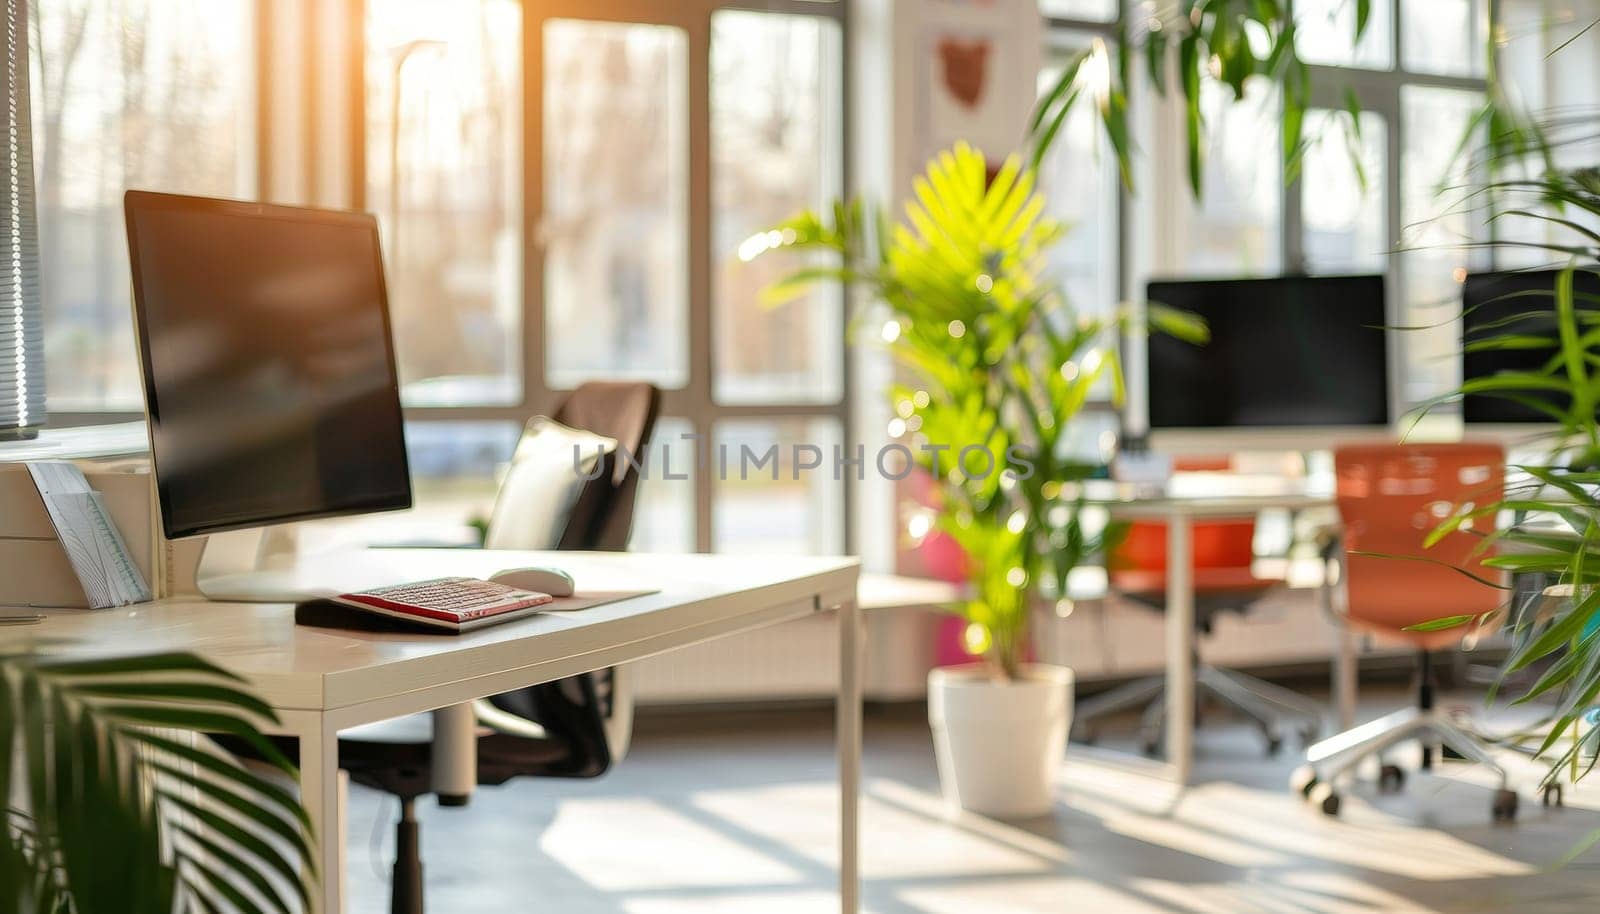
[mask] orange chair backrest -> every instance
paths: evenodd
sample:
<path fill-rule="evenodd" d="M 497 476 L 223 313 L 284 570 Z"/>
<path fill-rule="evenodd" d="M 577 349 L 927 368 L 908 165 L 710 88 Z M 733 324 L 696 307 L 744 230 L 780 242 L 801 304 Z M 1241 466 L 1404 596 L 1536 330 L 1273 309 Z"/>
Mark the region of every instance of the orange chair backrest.
<path fill-rule="evenodd" d="M 1191 543 L 1194 569 L 1248 569 L 1253 565 L 1255 521 L 1254 516 L 1231 519 L 1209 519 L 1192 524 Z M 1112 570 L 1166 571 L 1167 567 L 1167 524 L 1159 521 L 1136 521 L 1131 523 L 1125 538 L 1112 553 L 1109 564 Z M 1198 454 L 1174 457 L 1173 465 L 1174 472 L 1224 472 L 1232 469 L 1232 456 L 1228 454 Z"/>
<path fill-rule="evenodd" d="M 1455 570 L 1461 567 L 1487 580 L 1501 580 L 1500 572 L 1480 564 L 1490 553 L 1475 553 L 1483 536 L 1493 531 L 1496 519 L 1491 515 L 1477 519 L 1468 530 L 1452 532 L 1430 548 L 1423 547 L 1428 534 L 1463 505 L 1481 506 L 1501 498 L 1504 487 L 1504 451 L 1496 444 L 1370 445 L 1342 447 L 1336 450 L 1337 500 L 1344 526 L 1345 568 L 1349 620 L 1358 627 L 1399 637 L 1420 647 L 1443 646 L 1460 639 L 1460 629 L 1429 633 L 1403 631 L 1407 627 L 1448 616 L 1488 612 L 1501 604 L 1504 593 Z"/>
<path fill-rule="evenodd" d="M 1233 460 L 1232 455 L 1226 454 L 1218 455 L 1194 455 L 1173 457 L 1172 470 L 1176 472 L 1227 472 L 1233 468 Z"/>
<path fill-rule="evenodd" d="M 1252 516 L 1247 518 L 1196 521 L 1192 527 L 1193 567 L 1199 569 L 1249 569 L 1254 557 L 1253 543 L 1256 521 Z M 1113 570 L 1134 570 L 1165 571 L 1167 567 L 1167 524 L 1163 522 L 1137 521 L 1130 524 L 1126 537 L 1112 553 L 1111 566 Z"/>

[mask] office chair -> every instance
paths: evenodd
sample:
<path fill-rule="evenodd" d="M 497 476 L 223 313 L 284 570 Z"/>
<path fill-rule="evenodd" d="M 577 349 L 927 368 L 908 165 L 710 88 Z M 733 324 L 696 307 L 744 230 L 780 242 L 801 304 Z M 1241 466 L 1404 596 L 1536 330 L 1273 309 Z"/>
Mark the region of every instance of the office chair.
<path fill-rule="evenodd" d="M 625 756 L 631 731 L 632 696 L 625 670 L 614 668 L 521 689 L 472 703 L 477 725 L 477 783 L 492 786 L 520 777 L 595 778 Z M 559 423 L 615 440 L 618 449 L 602 457 L 593 479 L 583 484 L 562 522 L 553 526 L 499 503 L 484 541 L 488 548 L 622 551 L 627 547 L 637 494 L 638 464 L 627 456 L 642 454 L 659 412 L 660 392 L 648 383 L 589 382 L 574 390 L 552 417 Z M 433 791 L 433 716 L 426 713 L 353 729 L 340 735 L 340 765 L 356 783 L 395 795 L 401 801 L 391 900 L 391 914 L 423 914 L 423 893 L 415 799 Z M 441 806 L 465 805 L 467 797 L 438 796 Z M 550 529 L 561 529 L 556 542 L 550 542 Z M 542 505 L 560 502 L 535 494 Z"/>
<path fill-rule="evenodd" d="M 1198 655 L 1199 637 L 1210 633 L 1215 616 L 1226 611 L 1248 612 L 1252 604 L 1284 583 L 1279 579 L 1257 577 L 1252 570 L 1255 521 L 1254 517 L 1195 521 L 1192 532 L 1195 627 L 1192 642 L 1197 697 L 1208 697 L 1244 715 L 1261 729 L 1270 755 L 1280 751 L 1288 725 L 1309 745 L 1321 726 L 1321 710 L 1315 703 L 1288 690 L 1252 676 L 1202 663 Z M 1167 526 L 1164 522 L 1132 522 L 1126 537 L 1113 551 L 1108 563 L 1110 584 L 1117 592 L 1159 611 L 1165 607 L 1167 564 Z M 1158 675 L 1142 678 L 1079 703 L 1073 726 L 1081 741 L 1092 742 L 1096 736 L 1093 721 L 1111 714 L 1145 705 L 1140 734 L 1142 748 L 1148 756 L 1158 753 L 1165 716 L 1165 677 Z"/>
<path fill-rule="evenodd" d="M 1430 652 L 1459 642 L 1462 630 L 1414 631 L 1410 627 L 1448 616 L 1487 613 L 1503 602 L 1501 591 L 1461 573 L 1460 568 L 1491 582 L 1504 577 L 1481 563 L 1488 555 L 1474 552 L 1484 535 L 1493 531 L 1494 517 L 1476 519 L 1473 530 L 1452 532 L 1431 548 L 1423 548 L 1424 538 L 1459 505 L 1501 498 L 1504 482 L 1504 452 L 1498 444 L 1450 444 L 1354 446 L 1336 450 L 1337 500 L 1344 526 L 1343 553 L 1344 619 L 1354 628 L 1409 645 L 1417 650 L 1418 670 L 1415 704 L 1321 741 L 1308 749 L 1307 764 L 1293 773 L 1292 786 L 1329 815 L 1337 815 L 1341 803 L 1335 782 L 1368 757 L 1379 756 L 1402 742 L 1422 740 L 1421 768 L 1432 769 L 1436 742 L 1462 757 L 1488 766 L 1501 780 L 1490 807 L 1495 821 L 1514 818 L 1518 796 L 1507 787 L 1507 771 L 1490 757 L 1487 744 L 1436 708 Z M 1393 792 L 1403 787 L 1404 771 L 1394 764 L 1380 766 L 1379 790 Z"/>

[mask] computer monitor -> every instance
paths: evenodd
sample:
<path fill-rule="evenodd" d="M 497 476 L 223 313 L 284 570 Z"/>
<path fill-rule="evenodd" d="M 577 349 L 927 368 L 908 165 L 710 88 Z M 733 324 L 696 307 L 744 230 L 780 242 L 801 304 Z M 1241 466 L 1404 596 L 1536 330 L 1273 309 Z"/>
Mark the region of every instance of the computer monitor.
<path fill-rule="evenodd" d="M 412 498 L 377 224 L 371 215 L 129 191 L 124 199 L 141 365 L 163 528 L 169 539 L 316 518 L 408 508 Z"/>
<path fill-rule="evenodd" d="M 1155 281 L 1147 285 L 1148 300 L 1198 314 L 1210 327 L 1210 341 L 1198 346 L 1161 333 L 1149 336 L 1147 357 L 1148 416 L 1151 432 L 1167 429 L 1309 430 L 1389 426 L 1390 407 L 1384 278 L 1379 275 L 1255 279 Z"/>
<path fill-rule="evenodd" d="M 1478 273 L 1469 275 L 1463 285 L 1463 377 L 1467 380 L 1485 378 L 1507 371 L 1538 372 L 1557 352 L 1559 347 L 1555 293 L 1558 270 L 1539 270 Z M 1496 395 L 1464 396 L 1461 408 L 1466 423 L 1494 424 L 1555 423 L 1554 417 L 1532 405 Z M 1575 306 L 1581 310 L 1600 312 L 1600 279 L 1591 268 L 1574 272 Z M 1465 351 L 1466 344 L 1508 334 L 1549 339 L 1549 345 L 1537 345 L 1525 339 L 1528 348 Z M 1516 391 L 1518 397 L 1541 401 L 1564 411 L 1571 401 L 1552 392 Z"/>

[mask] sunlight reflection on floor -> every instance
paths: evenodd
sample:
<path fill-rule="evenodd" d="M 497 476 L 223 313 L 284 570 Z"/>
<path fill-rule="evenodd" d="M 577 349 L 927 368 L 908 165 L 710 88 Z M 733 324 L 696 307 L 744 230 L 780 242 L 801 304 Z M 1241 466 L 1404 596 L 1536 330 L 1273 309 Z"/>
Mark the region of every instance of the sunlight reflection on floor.
<path fill-rule="evenodd" d="M 1204 774 L 1186 791 L 1152 775 L 1155 767 L 1073 747 L 1057 781 L 1059 804 L 1050 816 L 1014 823 L 946 813 L 928 750 L 925 723 L 880 721 L 873 735 L 863 805 L 863 894 L 868 914 L 1474 914 L 1554 914 L 1589 910 L 1599 879 L 1588 857 L 1554 874 L 1545 870 L 1600 824 L 1593 789 L 1583 788 L 1566 809 L 1542 809 L 1526 788 L 1517 823 L 1497 826 L 1488 817 L 1491 777 L 1450 764 L 1437 775 L 1414 775 L 1399 795 L 1379 795 L 1369 784 L 1350 787 L 1340 819 L 1327 818 L 1290 795 L 1284 783 L 1292 758 L 1262 759 L 1250 731 L 1207 738 Z M 652 746 L 648 736 L 614 776 L 569 787 L 530 780 L 480 791 L 469 811 L 423 810 L 430 908 L 459 914 L 535 909 L 578 914 L 783 914 L 834 911 L 838 792 L 831 778 L 831 733 L 823 727 L 756 739 L 740 734 L 686 736 Z M 368 866 L 352 867 L 352 911 L 381 910 L 386 889 Z M 373 794 L 357 791 L 352 802 L 357 834 L 392 814 Z M 1535 782 L 1529 768 L 1514 779 L 1525 788 Z"/>

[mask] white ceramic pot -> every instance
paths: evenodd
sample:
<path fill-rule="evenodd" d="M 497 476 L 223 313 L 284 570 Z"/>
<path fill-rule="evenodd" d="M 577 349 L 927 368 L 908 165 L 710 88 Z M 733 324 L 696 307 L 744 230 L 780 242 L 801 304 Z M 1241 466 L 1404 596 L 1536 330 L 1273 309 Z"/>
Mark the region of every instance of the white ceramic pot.
<path fill-rule="evenodd" d="M 1024 818 L 1048 814 L 1054 801 L 1053 783 L 1065 750 L 1071 720 L 1074 678 L 1070 668 L 1047 665 L 1025 665 L 1019 680 L 1001 683 L 990 678 L 983 666 L 936 668 L 929 673 L 929 713 L 942 789 L 947 807 L 952 813 L 963 810 L 998 818 Z"/>

